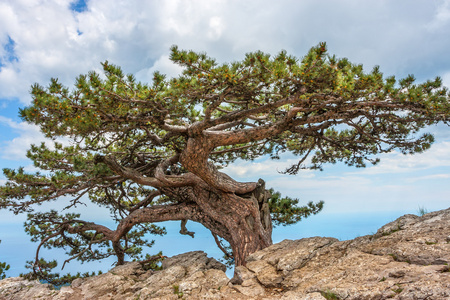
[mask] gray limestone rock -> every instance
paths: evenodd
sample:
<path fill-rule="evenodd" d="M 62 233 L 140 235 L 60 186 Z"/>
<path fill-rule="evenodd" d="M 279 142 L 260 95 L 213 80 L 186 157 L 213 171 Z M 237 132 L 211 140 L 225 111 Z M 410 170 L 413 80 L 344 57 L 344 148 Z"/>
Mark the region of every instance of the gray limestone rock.
<path fill-rule="evenodd" d="M 181 254 L 164 260 L 162 271 L 145 271 L 140 264 L 135 262 L 116 267 L 104 274 L 89 278 L 75 280 L 70 286 L 55 290 L 49 285 L 17 278 L 8 278 L 0 281 L 0 299 L 48 299 L 67 300 L 90 299 L 276 299 L 308 299 L 313 300 L 336 299 L 426 299 L 433 300 L 450 299 L 450 209 L 429 213 L 423 216 L 406 215 L 382 227 L 372 236 L 366 236 L 347 241 L 339 241 L 333 238 L 314 237 L 297 240 L 286 240 L 255 253 L 248 257 L 247 264 L 236 268 L 236 275 L 232 283 L 225 273 L 225 266 L 201 251 L 197 251 Z"/>

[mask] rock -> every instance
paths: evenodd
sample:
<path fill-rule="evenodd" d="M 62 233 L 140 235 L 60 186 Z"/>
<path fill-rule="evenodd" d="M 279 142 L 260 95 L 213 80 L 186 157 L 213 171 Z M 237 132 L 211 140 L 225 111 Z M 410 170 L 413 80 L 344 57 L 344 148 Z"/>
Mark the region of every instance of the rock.
<path fill-rule="evenodd" d="M 214 294 L 229 283 L 230 279 L 225 275 L 226 267 L 222 264 L 212 258 L 208 258 L 204 252 L 200 251 L 195 251 L 182 254 L 166 259 L 163 263 L 163 270 L 155 273 L 139 285 L 143 287 L 133 295 L 141 299 L 146 299 L 146 297 L 169 297 L 176 296 L 176 299 L 184 297 L 188 297 L 193 294 L 199 295 Z"/>
<path fill-rule="evenodd" d="M 43 284 L 38 281 L 31 281 L 18 277 L 13 278 L 7 278 L 0 281 L 0 299 L 6 299 L 17 300 L 38 298 L 43 299 L 53 299 L 52 297 L 56 296 L 58 292 L 54 290 L 52 286 L 48 284 Z"/>
<path fill-rule="evenodd" d="M 225 272 L 227 267 L 213 258 L 208 258 L 206 254 L 202 251 L 193 251 L 183 254 L 177 255 L 163 261 L 162 265 L 163 269 L 167 269 L 175 265 L 182 266 L 192 271 L 212 269 L 223 270 L 221 271 Z"/>
<path fill-rule="evenodd" d="M 306 299 L 314 300 L 335 299 L 436 299 L 450 299 L 450 208 L 422 216 L 406 215 L 382 227 L 372 236 L 366 236 L 347 241 L 339 241 L 333 238 L 315 237 L 297 240 L 286 240 L 255 253 L 248 257 L 246 266 L 237 267 L 233 284 L 225 274 L 225 266 L 200 251 L 185 253 L 166 259 L 163 263 L 163 271 L 147 271 L 135 262 L 116 267 L 104 274 L 89 278 L 74 280 L 70 286 L 63 287 L 58 291 L 53 289 L 50 285 L 18 278 L 8 278 L 0 281 L 0 299 L 50 299 L 67 300 L 90 299 L 208 299 Z"/>

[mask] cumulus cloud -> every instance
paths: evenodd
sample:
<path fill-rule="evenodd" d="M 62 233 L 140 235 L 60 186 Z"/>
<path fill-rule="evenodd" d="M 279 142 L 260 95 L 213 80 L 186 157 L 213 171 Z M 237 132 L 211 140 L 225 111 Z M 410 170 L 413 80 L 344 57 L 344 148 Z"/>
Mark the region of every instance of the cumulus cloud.
<path fill-rule="evenodd" d="M 345 0 L 341 1 L 325 0 L 282 0 L 278 1 L 258 0 L 239 1 L 211 0 L 184 1 L 180 0 L 154 1 L 135 0 L 114 2 L 103 0 L 88 0 L 86 8 L 80 11 L 71 10 L 72 0 L 3 0 L 0 4 L 0 99 L 18 100 L 25 104 L 30 102 L 29 88 L 35 81 L 46 86 L 52 76 L 71 87 L 77 74 L 100 69 L 100 62 L 107 60 L 122 67 L 126 73 L 134 73 L 140 81 L 151 81 L 153 72 L 158 70 L 170 77 L 178 75 L 181 69 L 169 60 L 169 49 L 172 45 L 207 53 L 221 62 L 229 62 L 242 59 L 245 53 L 258 50 L 273 54 L 283 49 L 300 58 L 313 46 L 322 41 L 327 41 L 330 53 L 364 64 L 366 71 L 379 64 L 384 74 L 402 77 L 412 72 L 419 81 L 441 75 L 445 84 L 450 87 L 450 56 L 446 53 L 450 46 L 449 31 L 450 1 L 401 0 L 393 2 L 374 0 L 367 1 Z M 383 198 L 382 189 L 392 194 L 407 192 L 406 186 L 384 185 L 379 194 L 373 192 L 374 180 L 371 176 L 390 174 L 405 174 L 412 170 L 426 170 L 437 167 L 449 166 L 449 127 L 430 128 L 444 142 L 435 144 L 427 153 L 410 157 L 393 153 L 383 156 L 380 165 L 357 171 L 340 170 L 342 176 L 321 177 L 318 172 L 303 171 L 297 177 L 283 176 L 278 173 L 297 160 L 287 156 L 281 161 L 264 160 L 253 162 L 240 162 L 225 169 L 230 175 L 247 180 L 267 176 L 271 185 L 290 191 L 318 191 L 338 195 L 346 195 L 349 200 L 365 192 Z M 17 136 L 3 142 L 0 155 L 3 159 L 22 159 L 30 143 L 36 143 L 43 139 L 37 128 L 25 123 L 15 122 L 5 114 L 0 119 L 0 123 L 14 131 Z M 425 176 L 441 176 L 443 171 Z"/>
<path fill-rule="evenodd" d="M 33 1 L 9 1 L 0 2 L 0 42 L 4 47 L 10 38 L 14 43 L 14 51 L 17 61 L 5 61 L 5 47 L 1 48 L 2 64 L 0 71 L 0 98 L 17 97 L 24 103 L 29 102 L 28 87 L 35 82 L 46 84 L 50 77 L 58 77 L 63 82 L 70 85 L 77 74 L 99 68 L 99 62 L 108 60 L 124 67 L 126 72 L 136 73 L 156 66 L 167 57 L 170 45 L 176 44 L 183 48 L 206 52 L 222 61 L 240 60 L 246 52 L 260 50 L 275 54 L 283 48 L 298 56 L 304 55 L 307 50 L 321 41 L 329 41 L 330 51 L 364 64 L 369 68 L 379 63 L 384 71 L 402 76 L 411 73 L 422 73 L 424 78 L 450 71 L 450 60 L 445 52 L 450 43 L 443 35 L 444 24 L 448 21 L 448 1 L 441 1 L 439 5 L 431 5 L 426 1 L 397 1 L 393 3 L 382 1 L 303 1 L 285 0 L 277 2 L 269 1 L 225 1 L 221 0 L 189 1 L 170 0 L 161 2 L 147 1 L 124 1 L 113 4 L 103 0 L 87 0 L 87 9 L 79 13 L 70 9 L 72 1 L 67 0 Z"/>
<path fill-rule="evenodd" d="M 448 72 L 447 72 L 442 75 L 443 85 L 450 89 L 450 71 Z"/>
<path fill-rule="evenodd" d="M 450 188 L 446 183 L 449 178 L 448 174 L 434 174 L 422 177 L 420 173 L 408 174 L 385 174 L 378 176 L 355 172 L 351 174 L 343 172 L 342 167 L 329 167 L 325 172 L 317 172 L 313 178 L 302 178 L 290 176 L 270 177 L 266 178 L 266 185 L 280 191 L 285 195 L 299 199 L 303 202 L 325 200 L 325 212 L 343 213 L 387 211 L 403 211 L 407 209 L 415 209 L 419 206 L 425 206 L 429 209 L 440 209 L 445 208 Z M 329 171 L 334 168 L 333 172 L 338 175 L 330 175 Z"/>
<path fill-rule="evenodd" d="M 233 177 L 243 181 L 257 180 L 260 178 L 264 178 L 268 176 L 274 177 L 281 176 L 290 176 L 281 173 L 294 164 L 298 163 L 298 158 L 296 158 L 290 154 L 284 154 L 286 155 L 281 155 L 280 160 L 272 160 L 268 158 L 260 159 L 256 161 L 243 161 L 239 160 L 235 163 L 226 167 L 223 171 Z M 301 170 L 297 176 L 299 178 L 310 178 L 314 177 L 315 172 L 311 170 Z"/>
<path fill-rule="evenodd" d="M 428 25 L 428 28 L 431 30 L 441 29 L 442 28 L 450 23 L 450 1 L 448 0 L 444 0 L 446 1 L 440 1 L 440 2 L 437 6 L 437 8 L 434 17 Z"/>
<path fill-rule="evenodd" d="M 440 167 L 450 167 L 450 141 L 445 141 L 433 145 L 430 149 L 420 154 L 408 155 L 404 155 L 396 151 L 381 156 L 381 161 L 377 165 L 368 167 L 357 172 L 359 174 L 382 174 L 405 173 Z"/>
<path fill-rule="evenodd" d="M 148 83 L 152 81 L 154 72 L 158 71 L 159 72 L 166 75 L 166 78 L 176 77 L 181 74 L 182 68 L 174 63 L 170 60 L 168 55 L 163 55 L 157 60 L 156 60 L 152 67 L 148 68 L 144 68 L 140 70 L 136 73 L 136 77 L 139 81 Z"/>
<path fill-rule="evenodd" d="M 12 120 L 3 116 L 0 116 L 0 124 L 7 127 L 12 131 L 19 135 L 18 136 L 9 141 L 5 141 L 1 144 L 0 148 L 1 158 L 9 160 L 21 160 L 26 159 L 26 152 L 29 148 L 31 144 L 38 144 L 41 142 L 46 140 L 42 133 L 40 132 L 38 127 L 24 122 L 19 123 Z"/>
<path fill-rule="evenodd" d="M 450 174 L 444 173 L 446 174 L 436 174 L 425 176 L 416 177 L 407 179 L 408 182 L 420 182 L 430 180 L 446 180 L 450 178 Z"/>

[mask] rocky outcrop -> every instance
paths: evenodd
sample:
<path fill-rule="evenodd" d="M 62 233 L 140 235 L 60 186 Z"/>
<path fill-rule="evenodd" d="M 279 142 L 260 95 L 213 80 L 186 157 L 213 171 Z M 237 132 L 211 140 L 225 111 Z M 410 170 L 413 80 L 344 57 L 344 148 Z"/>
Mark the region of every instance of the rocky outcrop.
<path fill-rule="evenodd" d="M 117 267 L 102 275 L 85 279 L 77 279 L 69 286 L 54 291 L 50 285 L 27 281 L 21 278 L 10 278 L 0 281 L 0 299 L 184 299 L 357 299 L 450 299 L 450 208 L 422 216 L 406 215 L 380 228 L 375 235 L 361 237 L 343 242 L 333 238 L 314 237 L 297 240 L 285 240 L 250 256 L 245 267 L 238 267 L 236 271 L 237 275 L 232 281 L 224 274 L 225 267 L 214 259 L 209 258 L 201 251 L 185 253 L 165 260 L 161 272 L 145 271 L 139 263 L 130 263 Z"/>

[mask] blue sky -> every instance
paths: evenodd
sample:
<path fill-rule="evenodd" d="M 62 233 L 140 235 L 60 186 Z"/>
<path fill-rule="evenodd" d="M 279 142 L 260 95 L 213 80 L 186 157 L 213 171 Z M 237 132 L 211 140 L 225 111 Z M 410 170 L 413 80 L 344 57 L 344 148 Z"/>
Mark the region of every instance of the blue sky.
<path fill-rule="evenodd" d="M 274 55 L 283 49 L 298 57 L 302 57 L 308 49 L 322 41 L 326 41 L 330 53 L 349 58 L 353 62 L 363 64 L 366 70 L 371 70 L 374 65 L 379 65 L 383 73 L 400 78 L 412 73 L 420 81 L 440 76 L 446 86 L 450 87 L 450 0 L 401 0 L 397 1 L 375 0 L 308 0 L 304 1 L 290 0 L 269 1 L 263 0 L 232 1 L 213 0 L 183 1 L 179 0 L 153 1 L 130 0 L 124 1 L 91 0 L 85 1 L 51 0 L 1 0 L 0 8 L 0 166 L 12 168 L 23 166 L 28 170 L 34 170 L 24 153 L 31 143 L 39 143 L 45 140 L 36 127 L 22 122 L 18 117 L 18 109 L 30 103 L 29 90 L 34 82 L 47 86 L 51 77 L 56 77 L 67 86 L 72 86 L 77 75 L 100 69 L 100 62 L 107 60 L 122 67 L 128 73 L 134 73 L 140 81 L 149 81 L 155 69 L 174 77 L 180 70 L 168 60 L 170 46 L 175 44 L 180 48 L 206 52 L 222 63 L 242 59 L 247 52 L 261 50 Z M 306 201 L 325 200 L 324 216 L 346 214 L 346 224 L 342 229 L 364 227 L 364 221 L 356 216 L 372 216 L 382 222 L 394 215 L 416 212 L 419 207 L 435 210 L 450 207 L 450 128 L 442 124 L 426 129 L 436 135 L 436 142 L 428 152 L 413 156 L 404 156 L 395 152 L 381 156 L 381 164 L 363 169 L 350 168 L 342 165 L 325 166 L 324 171 L 305 171 L 296 176 L 278 174 L 295 158 L 288 155 L 277 161 L 263 159 L 253 162 L 239 162 L 227 169 L 228 174 L 239 180 L 255 180 L 261 177 L 272 187 L 287 195 Z M 21 229 L 22 218 L 0 210 L 0 250 L 9 249 L 7 235 L 14 223 Z M 292 232 L 299 232 L 311 223 L 304 222 L 285 231 L 276 232 L 278 241 L 284 237 L 295 238 Z M 107 215 L 91 211 L 83 212 L 87 218 L 107 219 Z M 4 183 L 4 177 L 0 174 L 0 184 Z M 370 232 L 356 232 L 353 234 L 365 234 Z M 327 220 L 316 215 L 317 220 Z M 63 206 L 55 202 L 52 206 Z"/>

